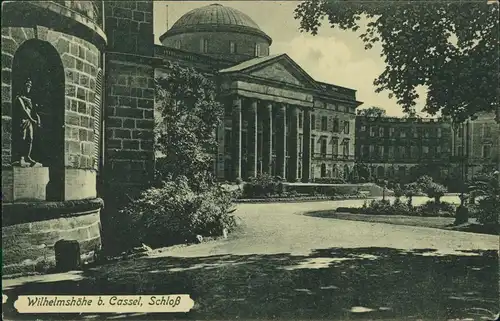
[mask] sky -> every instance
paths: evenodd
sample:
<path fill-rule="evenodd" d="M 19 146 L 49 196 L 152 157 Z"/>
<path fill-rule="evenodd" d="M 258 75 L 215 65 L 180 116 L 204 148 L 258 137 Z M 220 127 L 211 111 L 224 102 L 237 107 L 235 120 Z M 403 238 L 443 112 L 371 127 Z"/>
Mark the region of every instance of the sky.
<path fill-rule="evenodd" d="M 244 1 L 229 0 L 225 1 L 154 1 L 154 23 L 155 43 L 160 44 L 159 37 L 184 14 L 193 9 L 214 3 L 218 3 L 242 11 L 255 21 L 259 27 L 274 40 L 270 48 L 270 54 L 286 53 L 312 77 L 316 80 L 350 88 L 357 90 L 357 100 L 363 102 L 362 108 L 373 106 L 384 108 L 389 116 L 403 116 L 403 111 L 394 98 L 390 99 L 387 91 L 380 93 L 375 93 L 373 82 L 385 69 L 384 59 L 380 57 L 381 47 L 375 46 L 369 50 L 364 50 L 364 45 L 359 36 L 362 32 L 362 28 L 357 32 L 339 30 L 330 28 L 329 23 L 324 23 L 316 36 L 299 32 L 299 21 L 294 19 L 294 9 L 298 6 L 299 1 Z M 418 90 L 420 97 L 417 101 L 417 111 L 425 105 L 425 90 Z"/>

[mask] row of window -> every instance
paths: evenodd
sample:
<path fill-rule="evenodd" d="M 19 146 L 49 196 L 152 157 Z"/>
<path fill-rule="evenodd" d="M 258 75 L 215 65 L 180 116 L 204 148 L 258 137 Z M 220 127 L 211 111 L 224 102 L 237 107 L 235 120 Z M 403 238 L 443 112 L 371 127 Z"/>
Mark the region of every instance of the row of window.
<path fill-rule="evenodd" d="M 321 116 L 319 126 L 318 125 L 315 114 L 311 114 L 311 130 L 318 130 L 326 132 L 330 130 L 335 133 L 339 133 L 343 132 L 345 135 L 350 133 L 350 121 L 343 121 L 341 126 L 341 122 L 338 118 L 330 117 L 330 121 L 331 125 L 329 126 L 328 120 L 328 116 Z M 299 128 L 303 128 L 302 122 L 303 116 L 301 112 L 299 118 Z"/>
<path fill-rule="evenodd" d="M 417 129 L 400 128 L 398 131 L 398 135 L 396 135 L 396 130 L 392 127 L 383 127 L 369 126 L 369 133 L 371 138 L 376 136 L 381 137 L 394 137 L 398 136 L 402 138 L 408 137 L 412 137 L 416 138 L 421 136 L 426 137 L 438 137 L 438 138 L 442 137 L 442 128 L 424 129 Z M 360 129 L 362 133 L 367 131 L 367 126 L 362 125 Z"/>
<path fill-rule="evenodd" d="M 200 52 L 203 53 L 208 53 L 209 51 L 209 40 L 205 38 L 201 38 L 203 39 L 200 39 Z M 237 54 L 238 52 L 238 47 L 235 41 L 229 41 L 229 53 L 232 54 Z M 260 44 L 256 43 L 254 45 L 254 56 L 256 57 L 260 57 L 261 55 L 261 48 Z M 181 49 L 181 40 L 175 40 L 174 45 L 175 49 Z"/>
<path fill-rule="evenodd" d="M 441 146 L 422 146 L 422 148 L 415 146 L 407 147 L 409 146 L 390 146 L 386 147 L 381 145 L 377 146 L 369 145 L 371 146 L 360 145 L 360 149 L 361 157 L 387 157 L 392 158 L 396 156 L 402 158 L 412 158 L 422 156 L 424 157 L 433 156 L 439 157 L 442 151 Z"/>

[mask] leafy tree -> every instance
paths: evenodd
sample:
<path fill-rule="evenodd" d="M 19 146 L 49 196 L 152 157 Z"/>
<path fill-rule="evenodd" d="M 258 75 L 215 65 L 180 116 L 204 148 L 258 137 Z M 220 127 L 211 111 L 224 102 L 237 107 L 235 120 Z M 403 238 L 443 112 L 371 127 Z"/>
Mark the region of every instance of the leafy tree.
<path fill-rule="evenodd" d="M 386 110 L 382 108 L 374 106 L 364 109 L 358 109 L 357 113 L 359 116 L 376 117 L 382 117 L 386 116 Z"/>
<path fill-rule="evenodd" d="M 411 1 L 392 1 L 388 2 L 372 1 L 308 0 L 299 4 L 295 11 L 295 18 L 300 20 L 300 30 L 316 35 L 324 17 L 327 18 L 332 28 L 355 31 L 364 28 L 360 37 L 365 44 L 366 49 L 372 48 L 374 44 L 380 44 L 382 49 L 381 56 L 385 59 L 386 67 L 382 74 L 374 81 L 378 92 L 389 90 L 391 96 L 395 96 L 406 113 L 414 112 L 415 100 L 419 97 L 415 89 L 421 85 L 428 88 L 426 105 L 423 110 L 433 115 L 440 111 L 443 116 L 450 116 L 456 122 L 461 122 L 480 111 L 492 112 L 497 110 L 500 91 L 498 65 L 499 36 L 498 5 L 490 5 L 485 1 L 460 2 L 456 1 Z M 368 25 L 363 18 L 368 18 Z"/>
<path fill-rule="evenodd" d="M 404 190 L 404 194 L 408 199 L 408 206 L 411 207 L 412 207 L 412 203 L 413 197 L 417 195 L 421 192 L 419 186 L 416 182 L 412 182 L 414 183 L 411 183 L 404 185 L 403 192 Z"/>
<path fill-rule="evenodd" d="M 433 181 L 432 177 L 425 175 L 418 179 L 416 183 L 418 184 L 420 190 L 426 194 L 429 198 L 434 198 L 435 204 L 439 204 L 440 203 L 440 199 L 447 191 L 446 187 L 440 184 Z"/>
<path fill-rule="evenodd" d="M 157 111 L 155 132 L 156 136 L 156 148 L 163 156 L 159 165 L 159 175 L 161 179 L 169 178 L 174 179 L 181 176 L 185 176 L 194 184 L 204 180 L 209 175 L 217 145 L 215 134 L 217 126 L 221 123 L 224 111 L 223 106 L 217 101 L 215 84 L 202 74 L 190 68 L 183 68 L 173 64 L 169 64 L 167 73 L 163 76 L 156 78 L 156 107 Z"/>

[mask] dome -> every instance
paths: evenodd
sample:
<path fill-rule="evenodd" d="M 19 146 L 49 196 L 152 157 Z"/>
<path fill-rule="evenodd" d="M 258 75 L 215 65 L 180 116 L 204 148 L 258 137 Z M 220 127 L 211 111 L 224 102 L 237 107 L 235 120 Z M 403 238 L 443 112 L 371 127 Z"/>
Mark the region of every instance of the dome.
<path fill-rule="evenodd" d="M 213 4 L 192 10 L 185 14 L 175 22 L 171 28 L 164 34 L 160 37 L 160 41 L 165 38 L 171 36 L 185 33 L 196 32 L 216 31 L 221 32 L 228 31 L 252 34 L 260 36 L 264 38 L 271 44 L 272 41 L 270 37 L 262 31 L 259 27 L 249 16 L 238 10 L 218 4 Z"/>

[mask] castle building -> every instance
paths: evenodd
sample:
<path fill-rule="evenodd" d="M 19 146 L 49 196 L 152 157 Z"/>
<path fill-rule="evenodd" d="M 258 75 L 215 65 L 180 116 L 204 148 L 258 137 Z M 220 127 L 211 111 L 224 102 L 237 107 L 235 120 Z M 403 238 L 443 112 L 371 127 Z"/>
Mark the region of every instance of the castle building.
<path fill-rule="evenodd" d="M 192 10 L 184 15 L 159 38 L 164 46 L 155 46 L 156 57 L 197 68 L 217 78 L 226 108 L 225 122 L 217 131 L 219 147 L 214 168 L 217 177 L 224 180 L 248 179 L 264 173 L 282 177 L 289 181 L 309 182 L 318 177 L 346 176 L 354 166 L 355 124 L 355 110 L 361 103 L 356 100 L 355 90 L 316 81 L 286 54 L 270 54 L 272 39 L 247 15 L 235 9 L 218 4 L 214 4 Z M 157 75 L 167 71 L 160 67 L 155 70 Z"/>
<path fill-rule="evenodd" d="M 425 167 L 429 170 L 436 170 L 435 176 L 446 177 L 452 160 L 451 156 L 453 135 L 451 122 L 444 119 L 424 119 L 412 118 L 356 116 L 356 163 L 368 166 L 372 177 L 383 179 L 397 179 L 401 180 L 418 175 L 417 169 Z"/>

